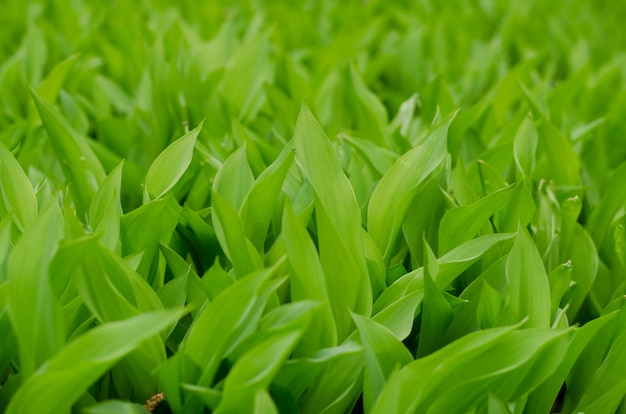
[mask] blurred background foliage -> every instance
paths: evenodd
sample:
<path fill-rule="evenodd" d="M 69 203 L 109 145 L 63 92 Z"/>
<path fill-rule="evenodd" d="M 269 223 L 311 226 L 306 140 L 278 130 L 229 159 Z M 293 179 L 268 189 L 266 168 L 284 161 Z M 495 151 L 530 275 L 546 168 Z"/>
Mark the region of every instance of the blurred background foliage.
<path fill-rule="evenodd" d="M 207 116 L 203 138 L 223 158 L 234 138 L 235 120 L 263 140 L 289 139 L 296 112 L 304 100 L 312 107 L 330 136 L 345 130 L 364 132 L 368 122 L 352 109 L 348 66 L 353 63 L 363 83 L 380 98 L 389 117 L 397 112 L 402 102 L 417 92 L 421 98 L 416 112 L 429 124 L 438 105 L 443 115 L 457 108 L 473 113 L 483 121 L 472 126 L 476 148 L 465 150 L 466 161 L 489 146 L 497 133 L 514 120 L 525 100 L 531 100 L 562 133 L 573 138 L 585 169 L 585 181 L 598 193 L 607 174 L 597 168 L 614 168 L 624 158 L 626 147 L 619 144 L 624 132 L 624 55 L 626 35 L 621 28 L 626 6 L 622 2 L 476 1 L 393 1 L 300 2 L 276 1 L 199 2 L 137 1 L 92 2 L 76 0 L 34 2 L 3 0 L 0 16 L 0 138 L 12 148 L 19 144 L 29 149 L 23 155 L 47 151 L 36 131 L 29 127 L 29 86 L 47 90 L 48 99 L 57 100 L 75 128 L 107 146 L 114 154 L 145 168 L 172 139 L 181 135 L 187 123 L 194 126 Z M 240 63 L 256 69 L 242 74 Z"/>

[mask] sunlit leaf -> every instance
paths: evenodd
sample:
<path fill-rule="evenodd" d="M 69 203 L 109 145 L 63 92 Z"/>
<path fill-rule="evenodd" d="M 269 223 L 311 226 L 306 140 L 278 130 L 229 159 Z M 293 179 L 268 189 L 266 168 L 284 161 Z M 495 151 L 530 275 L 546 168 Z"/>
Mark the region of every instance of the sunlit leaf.
<path fill-rule="evenodd" d="M 386 173 L 377 185 L 371 196 L 368 208 L 368 231 L 383 254 L 384 262 L 388 264 L 397 238 L 399 229 L 415 192 L 426 178 L 442 166 L 446 152 L 446 142 L 448 128 L 454 117 L 450 117 L 447 121 L 433 129 L 421 145 L 408 152 L 396 161 Z"/>
<path fill-rule="evenodd" d="M 49 271 L 50 263 L 57 251 L 59 242 L 63 236 L 63 220 L 58 206 L 54 203 L 46 207 L 26 233 L 22 236 L 9 257 L 9 268 L 10 294 L 8 298 L 8 307 L 19 350 L 21 367 L 24 376 L 29 376 L 49 358 L 56 354 L 64 345 L 66 337 L 64 322 L 59 304 L 51 288 L 51 275 Z M 32 248 L 39 245 L 37 249 Z"/>
<path fill-rule="evenodd" d="M 105 179 L 105 172 L 99 161 L 83 137 L 79 136 L 53 107 L 35 92 L 31 91 L 41 118 L 47 130 L 53 148 L 72 191 L 79 213 L 86 214 L 99 185 Z"/>
<path fill-rule="evenodd" d="M 18 162 L 4 144 L 0 143 L 0 187 L 5 207 L 21 230 L 24 231 L 34 222 L 37 216 L 37 201 L 31 185 L 24 171 Z"/>
<path fill-rule="evenodd" d="M 145 185 L 146 194 L 153 200 L 161 197 L 171 189 L 178 181 L 189 166 L 192 158 L 195 142 L 202 128 L 202 122 L 200 125 L 169 145 L 154 161 L 150 167 L 146 176 Z"/>

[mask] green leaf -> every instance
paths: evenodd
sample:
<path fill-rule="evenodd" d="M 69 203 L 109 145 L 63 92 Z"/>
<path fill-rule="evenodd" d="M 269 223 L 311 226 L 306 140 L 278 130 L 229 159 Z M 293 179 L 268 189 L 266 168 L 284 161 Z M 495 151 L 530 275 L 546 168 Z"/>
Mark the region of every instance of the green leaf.
<path fill-rule="evenodd" d="M 405 215 L 402 225 L 402 232 L 404 240 L 408 246 L 411 259 L 411 266 L 415 268 L 419 267 L 423 261 L 424 239 L 435 245 L 438 239 L 438 234 L 441 218 L 445 212 L 445 208 L 448 201 L 441 189 L 438 178 L 432 178 L 417 191 L 414 198 L 409 207 L 410 214 Z"/>
<path fill-rule="evenodd" d="M 102 222 L 107 213 L 107 210 L 112 199 L 114 200 L 114 204 L 110 207 L 118 211 L 121 216 L 122 210 L 120 200 L 123 163 L 120 163 L 106 178 L 99 187 L 92 201 L 89 211 L 90 222 L 94 230 L 97 229 Z"/>
<path fill-rule="evenodd" d="M 113 106 L 114 106 L 121 112 L 130 112 L 134 105 L 133 101 L 124 91 L 119 85 L 107 77 L 103 76 L 96 76 L 95 81 L 98 86 L 106 96 Z"/>
<path fill-rule="evenodd" d="M 369 273 L 372 292 L 374 298 L 378 297 L 386 287 L 386 270 L 383 261 L 382 255 L 375 243 L 364 228 L 362 234 L 365 251 L 365 255 Z"/>
<path fill-rule="evenodd" d="M 365 363 L 361 348 L 358 352 L 351 352 L 344 354 L 342 358 L 333 359 L 325 368 L 322 374 L 318 376 L 314 382 L 310 384 L 306 392 L 301 398 L 299 402 L 302 412 L 307 413 L 320 413 L 325 412 L 340 413 L 347 412 L 356 400 L 362 389 L 362 378 Z"/>
<path fill-rule="evenodd" d="M 436 259 L 429 245 L 425 241 L 424 264 L 424 294 L 422 308 L 422 320 L 417 357 L 422 357 L 431 353 L 437 349 L 442 336 L 452 319 L 453 314 L 451 305 L 445 297 L 442 291 L 436 286 L 434 281 L 439 271 L 439 266 Z"/>
<path fill-rule="evenodd" d="M 209 299 L 213 300 L 234 282 L 234 277 L 225 271 L 217 259 L 214 264 L 205 273 L 202 278 L 201 282 L 208 295 Z"/>
<path fill-rule="evenodd" d="M 120 163 L 105 179 L 100 186 L 93 199 L 89 209 L 89 218 L 93 231 L 105 233 L 103 244 L 114 250 L 119 247 L 120 237 L 120 219 L 123 213 L 121 204 L 122 180 L 122 173 L 123 163 Z"/>
<path fill-rule="evenodd" d="M 112 401 L 106 401 L 94 406 L 84 409 L 83 413 L 90 414 L 145 414 L 149 412 L 145 407 L 139 404 L 110 400 Z"/>
<path fill-rule="evenodd" d="M 240 217 L 237 212 L 229 202 L 215 191 L 212 192 L 213 210 L 212 219 L 216 234 L 219 241 L 227 256 L 233 264 L 234 271 L 237 277 L 242 277 L 254 271 L 262 269 L 263 263 L 260 255 L 247 237 Z"/>
<path fill-rule="evenodd" d="M 540 163 L 538 159 L 535 175 L 543 177 L 549 177 L 555 180 L 555 182 L 561 185 L 574 185 L 578 184 L 579 180 L 580 160 L 569 141 L 563 136 L 553 124 L 546 120 L 542 120 L 537 127 L 538 141 L 538 151 L 539 157 L 544 156 Z"/>
<path fill-rule="evenodd" d="M 471 186 L 470 181 L 467 175 L 467 171 L 465 165 L 461 156 L 459 156 L 456 161 L 455 167 L 453 170 L 451 180 L 452 180 L 451 189 L 457 202 L 461 205 L 468 205 L 478 201 L 478 197 L 475 193 Z"/>
<path fill-rule="evenodd" d="M 626 162 L 623 162 L 609 177 L 602 199 L 589 218 L 587 228 L 596 246 L 602 246 L 609 231 L 610 225 L 618 211 L 623 205 L 626 200 L 626 194 L 621 190 L 622 186 L 626 179 Z"/>
<path fill-rule="evenodd" d="M 619 336 L 616 337 L 607 355 L 590 380 L 590 384 L 580 400 L 574 411 L 579 412 L 613 413 L 617 410 L 619 405 L 623 404 L 624 396 L 626 393 L 626 379 L 624 379 L 622 367 L 626 364 L 626 332 L 622 332 Z"/>
<path fill-rule="evenodd" d="M 316 205 L 316 215 L 319 233 L 320 260 L 324 272 L 330 305 L 334 316 L 338 340 L 344 340 L 352 329 L 349 309 L 368 315 L 371 311 L 371 288 L 367 270 L 362 270 L 360 264 L 355 260 L 350 248 L 337 230 L 332 224 L 328 215 L 321 205 Z"/>
<path fill-rule="evenodd" d="M 423 292 L 416 291 L 405 295 L 374 315 L 372 319 L 389 329 L 400 340 L 404 340 L 408 337 L 412 330 L 417 309 L 423 298 Z"/>
<path fill-rule="evenodd" d="M 402 367 L 413 360 L 412 356 L 400 341 L 388 329 L 372 320 L 357 314 L 351 314 L 358 328 L 361 340 L 365 348 L 366 367 L 363 387 L 364 391 L 364 408 L 366 412 L 370 411 L 373 404 L 384 387 L 386 381 L 393 371 Z"/>
<path fill-rule="evenodd" d="M 494 192 L 482 198 L 476 202 L 470 205 L 456 207 L 447 211 L 441 220 L 439 230 L 439 254 L 444 254 L 448 252 L 453 248 L 471 239 L 484 227 L 488 219 L 497 211 L 504 207 L 512 195 L 514 187 L 510 186 Z"/>
<path fill-rule="evenodd" d="M 182 384 L 182 388 L 191 395 L 200 397 L 196 399 L 202 400 L 205 406 L 214 411 L 218 405 L 221 400 L 222 396 L 222 392 L 211 388 L 202 387 L 189 384 Z M 176 408 L 170 404 L 175 411 L 180 411 L 180 408 Z M 189 404 L 185 406 L 185 409 L 189 410 L 190 405 Z M 178 388 L 179 383 L 176 383 L 176 387 Z M 195 409 L 201 409 L 199 407 Z"/>
<path fill-rule="evenodd" d="M 99 185 L 105 178 L 105 171 L 97 158 L 83 137 L 79 136 L 69 125 L 66 120 L 41 97 L 35 91 L 31 90 L 37 109 L 49 136 L 52 146 L 71 189 L 78 212 L 80 216 L 86 215 Z"/>
<path fill-rule="evenodd" d="M 442 168 L 446 153 L 446 142 L 448 129 L 454 117 L 450 117 L 443 123 L 432 130 L 420 145 L 400 157 L 385 174 L 372 193 L 368 207 L 368 231 L 383 254 L 384 263 L 389 264 L 402 222 L 414 195 L 418 188 L 430 175 L 434 175 Z"/>
<path fill-rule="evenodd" d="M 389 135 L 387 128 L 388 122 L 388 118 L 385 106 L 380 101 L 377 96 L 370 91 L 364 83 L 356 69 L 354 64 L 350 64 L 349 77 L 352 89 L 353 96 L 351 96 L 350 105 L 353 110 L 356 122 L 360 130 L 364 132 L 368 138 L 378 146 L 387 146 Z"/>
<path fill-rule="evenodd" d="M 228 63 L 220 89 L 222 95 L 233 115 L 241 119 L 248 120 L 254 117 L 266 98 L 262 93 L 265 81 L 271 77 L 273 64 L 269 59 L 270 45 L 268 32 L 255 34 L 248 42 L 237 49 Z"/>
<path fill-rule="evenodd" d="M 308 299 L 317 300 L 323 303 L 323 307 L 314 317 L 313 327 L 318 329 L 317 335 L 312 335 L 301 351 L 306 354 L 314 350 L 336 345 L 337 339 L 335 322 L 328 303 L 329 299 L 326 284 L 325 274 L 323 270 L 314 244 L 307 233 L 305 228 L 299 220 L 289 202 L 286 202 L 283 217 L 283 235 L 291 269 L 290 280 L 290 289 L 292 301 L 299 301 Z"/>
<path fill-rule="evenodd" d="M 0 188 L 6 209 L 19 229 L 23 232 L 36 220 L 38 212 L 35 194 L 26 174 L 19 163 L 1 141 L 0 143 Z"/>
<path fill-rule="evenodd" d="M 15 334 L 12 328 L 9 313 L 6 309 L 0 310 L 0 328 L 4 334 L 0 338 L 0 369 L 4 372 L 16 353 L 17 347 L 15 336 Z M 1 307 L 6 308 L 3 304 Z"/>
<path fill-rule="evenodd" d="M 169 247 L 161 244 L 160 249 L 164 257 L 171 272 L 176 277 L 170 283 L 178 280 L 174 286 L 177 286 L 182 280 L 186 280 L 185 293 L 185 299 L 189 310 L 193 317 L 195 317 L 208 298 L 208 295 L 203 284 L 203 280 L 209 279 L 212 284 L 216 284 L 215 280 L 209 276 L 205 275 L 201 280 L 185 260 Z M 183 295 L 179 291 L 178 295 Z M 163 298 L 159 295 L 162 301 L 163 303 Z M 170 287 L 168 290 L 174 288 Z"/>
<path fill-rule="evenodd" d="M 526 116 L 515 135 L 514 142 L 514 157 L 517 167 L 521 173 L 523 178 L 529 178 L 532 176 L 535 166 L 535 160 L 538 140 L 531 116 Z"/>
<path fill-rule="evenodd" d="M 535 391 L 530 394 L 527 402 L 526 409 L 530 412 L 546 412 L 551 409 L 558 393 L 577 359 L 581 356 L 582 352 L 592 339 L 594 337 L 600 333 L 604 326 L 616 316 L 616 312 L 596 319 L 575 330 L 571 338 L 563 360 L 552 376 L 549 376 Z"/>
<path fill-rule="evenodd" d="M 123 320 L 136 316 L 143 312 L 163 309 L 163 305 L 157 294 L 152 289 L 145 280 L 130 268 L 122 259 L 107 248 L 99 246 L 84 259 L 83 269 L 75 275 L 76 286 L 85 304 L 100 322 L 107 322 Z M 155 380 L 151 373 L 152 369 L 165 361 L 166 357 L 163 339 L 154 337 L 138 346 L 136 350 L 126 357 L 122 362 L 123 372 L 131 383 L 134 392 L 145 399 L 154 392 Z"/>
<path fill-rule="evenodd" d="M 263 341 L 240 358 L 234 365 L 224 383 L 224 390 L 222 399 L 216 410 L 216 413 L 231 412 L 242 410 L 249 412 L 254 404 L 254 400 L 257 393 L 267 388 L 272 379 L 295 346 L 303 333 L 302 328 L 300 330 L 279 332 Z"/>
<path fill-rule="evenodd" d="M 205 387 L 193 386 L 185 379 L 190 376 L 190 372 L 198 375 L 199 368 L 184 351 L 179 350 L 155 370 L 155 376 L 157 376 L 159 387 L 166 396 L 168 404 L 174 412 L 181 411 L 183 404 L 184 398 L 189 398 L 190 402 L 201 409 L 204 391 L 209 390 L 210 396 L 219 400 L 220 393 Z M 201 394 L 196 398 L 190 398 L 182 393 L 188 390 L 195 394 Z M 193 387 L 195 389 L 189 390 L 189 387 Z"/>
<path fill-rule="evenodd" d="M 24 64 L 28 80 L 33 83 L 37 83 L 40 81 L 48 55 L 44 33 L 40 27 L 36 25 L 30 25 L 26 34 L 23 40 L 22 50 L 25 53 Z"/>
<path fill-rule="evenodd" d="M 335 347 L 321 349 L 311 356 L 288 360 L 281 368 L 275 379 L 275 383 L 287 388 L 295 398 L 299 398 L 305 391 L 311 382 L 330 364 L 334 361 L 350 358 L 348 357 L 353 354 L 362 359 L 363 348 L 354 342 L 348 341 L 343 344 Z"/>
<path fill-rule="evenodd" d="M 38 85 L 36 89 L 41 98 L 49 102 L 55 102 L 65 82 L 70 71 L 77 61 L 80 56 L 76 54 L 70 56 L 56 64 L 52 69 L 44 80 Z"/>
<path fill-rule="evenodd" d="M 8 297 L 8 307 L 19 350 L 21 372 L 24 377 L 28 377 L 49 358 L 57 353 L 64 345 L 66 338 L 65 326 L 60 306 L 51 288 L 51 275 L 49 271 L 50 264 L 57 251 L 59 242 L 63 236 L 63 219 L 56 203 L 49 204 L 39 217 L 20 239 L 9 257 L 9 271 L 10 293 Z"/>
<path fill-rule="evenodd" d="M 433 396 L 436 400 L 430 409 L 435 413 L 457 412 L 483 399 L 487 393 L 487 389 L 504 401 L 516 401 L 535 388 L 549 375 L 556 369 L 563 357 L 567 342 L 566 340 L 567 332 L 557 332 L 553 330 L 538 330 L 511 332 L 510 336 L 500 341 L 493 341 L 496 348 L 489 352 L 489 358 L 478 358 L 464 367 L 460 377 L 453 380 L 458 380 L 461 384 L 445 389 L 440 394 Z"/>
<path fill-rule="evenodd" d="M 570 286 L 572 269 L 572 264 L 568 261 L 554 269 L 553 271 L 549 273 L 548 278 L 550 286 L 551 310 L 551 315 L 555 314 L 559 307 L 563 298 L 569 290 Z"/>
<path fill-rule="evenodd" d="M 535 327 L 546 328 L 550 325 L 551 313 L 550 288 L 547 275 L 541 258 L 526 228 L 519 226 L 517 236 L 506 263 L 506 277 L 508 285 L 507 292 L 507 307 L 510 307 L 517 317 L 517 321 L 528 318 L 527 327 L 531 328 Z"/>
<path fill-rule="evenodd" d="M 572 248 L 574 243 L 576 230 L 578 223 L 578 219 L 582 209 L 582 201 L 578 195 L 567 199 L 561 204 L 561 233 L 559 236 L 559 253 L 562 261 L 572 258 Z"/>
<path fill-rule="evenodd" d="M 385 407 L 396 407 L 395 412 L 425 412 L 430 410 L 434 413 L 456 412 L 467 410 L 485 400 L 489 389 L 494 390 L 496 395 L 505 400 L 517 393 L 520 386 L 527 392 L 540 382 L 520 385 L 521 374 L 544 352 L 551 352 L 562 348 L 564 344 L 564 333 L 545 329 L 514 331 L 512 327 L 485 330 L 469 334 L 425 358 L 417 359 L 395 374 L 387 384 L 373 411 L 374 413 L 385 412 Z M 545 370 L 548 374 L 559 362 L 553 359 L 550 368 Z M 391 398 L 398 398 L 397 402 L 392 402 Z"/>
<path fill-rule="evenodd" d="M 98 319 L 105 322 L 125 319 L 138 314 L 142 311 L 146 311 L 162 309 L 162 304 L 156 293 L 144 279 L 126 264 L 124 260 L 110 250 L 99 245 L 92 253 L 85 257 L 83 271 L 77 274 L 75 280 L 77 288 L 86 304 Z M 110 306 L 114 302 L 117 306 Z"/>
<path fill-rule="evenodd" d="M 469 334 L 425 358 L 418 359 L 406 366 L 391 377 L 383 390 L 372 411 L 374 413 L 392 412 L 401 413 L 424 411 L 428 408 L 420 403 L 426 399 L 434 397 L 438 386 L 442 386 L 446 380 L 450 381 L 446 388 L 465 379 L 455 375 L 461 373 L 460 368 L 483 355 L 486 350 L 490 349 L 502 339 L 510 335 L 512 328 L 508 327 L 481 331 Z M 463 371 L 464 377 L 471 377 L 477 374 L 474 372 Z"/>
<path fill-rule="evenodd" d="M 181 209 L 178 203 L 171 197 L 166 197 L 162 199 L 152 201 L 122 216 L 120 220 L 120 234 L 123 255 L 127 255 L 140 252 L 149 247 L 155 247 L 160 243 L 169 243 L 173 233 L 178 223 L 178 217 Z"/>
<path fill-rule="evenodd" d="M 190 277 L 191 267 L 189 266 L 186 272 L 176 275 L 176 277 L 168 282 L 156 292 L 162 303 L 165 308 L 178 308 L 184 306 L 187 298 L 187 291 L 188 281 Z"/>
<path fill-rule="evenodd" d="M 60 90 L 60 102 L 63 115 L 74 130 L 81 135 L 87 135 L 89 127 L 89 121 L 84 111 L 80 107 L 74 98 L 69 93 L 64 90 Z"/>
<path fill-rule="evenodd" d="M 398 154 L 379 146 L 368 140 L 358 138 L 347 135 L 342 135 L 341 137 L 354 148 L 356 153 L 357 153 L 366 161 L 372 172 L 380 176 L 384 175 L 389 169 L 398 159 Z"/>
<path fill-rule="evenodd" d="M 504 303 L 503 299 L 499 292 L 492 287 L 483 279 L 482 282 L 482 287 L 477 305 L 478 306 L 476 314 L 478 325 L 481 329 L 486 329 L 495 327 L 499 316 L 500 316 Z"/>
<path fill-rule="evenodd" d="M 172 143 L 159 154 L 150 167 L 146 176 L 145 183 L 146 199 L 155 200 L 164 196 L 179 180 L 190 165 L 192 158 L 196 140 L 203 126 L 203 121 L 197 127 Z"/>
<path fill-rule="evenodd" d="M 12 399 L 7 409 L 8 412 L 19 412 L 56 413 L 69 411 L 72 406 L 88 388 L 92 384 L 118 361 L 136 348 L 145 340 L 154 336 L 176 323 L 181 315 L 181 310 L 169 310 L 146 313 L 120 322 L 108 323 L 93 329 L 69 343 L 34 374 L 24 382 Z"/>
<path fill-rule="evenodd" d="M 573 317 L 579 313 L 583 307 L 585 300 L 591 295 L 596 302 L 600 296 L 600 303 L 608 303 L 614 296 L 614 289 L 611 285 L 615 282 L 609 280 L 609 278 L 601 274 L 601 264 L 599 256 L 594 243 L 590 236 L 579 224 L 576 229 L 572 251 L 572 280 L 575 284 L 571 287 L 570 306 L 567 314 Z M 596 287 L 600 288 L 592 291 Z"/>
<path fill-rule="evenodd" d="M 505 206 L 501 209 L 495 212 L 493 221 L 498 232 L 515 232 L 519 223 L 525 226 L 529 224 L 535 214 L 536 208 L 532 194 L 524 183 L 520 182 L 515 186 L 509 199 Z"/>
<path fill-rule="evenodd" d="M 506 182 L 503 178 L 501 173 L 495 169 L 493 165 L 484 160 L 479 159 L 477 163 L 478 174 L 480 178 L 480 184 L 483 190 L 486 194 L 490 194 L 495 192 L 507 186 Z"/>
<path fill-rule="evenodd" d="M 210 386 L 222 358 L 233 344 L 241 340 L 241 337 L 249 326 L 255 326 L 261 315 L 262 310 L 269 294 L 268 287 L 264 284 L 274 273 L 276 269 L 268 269 L 253 273 L 240 279 L 221 293 L 218 297 L 207 305 L 203 309 L 194 320 L 186 335 L 181 348 L 203 369 L 200 385 Z"/>
<path fill-rule="evenodd" d="M 283 217 L 283 236 L 285 240 L 285 245 L 293 273 L 291 277 L 291 292 L 292 296 L 295 301 L 309 299 L 324 301 L 328 300 L 328 296 L 324 272 L 317 253 L 316 247 L 307 232 L 305 227 L 300 221 L 293 210 L 290 203 L 286 202 Z"/>
<path fill-rule="evenodd" d="M 360 212 L 354 193 L 349 181 L 343 172 L 331 143 L 307 107 L 303 106 L 296 124 L 294 141 L 296 150 L 296 157 L 315 192 L 315 200 L 321 263 L 327 278 L 327 283 L 332 281 L 327 291 L 333 295 L 330 299 L 337 325 L 338 337 L 344 339 L 348 332 L 351 322 L 348 308 L 362 314 L 370 314 L 372 292 L 364 252 L 361 230 Z"/>
<path fill-rule="evenodd" d="M 210 219 L 200 215 L 186 205 L 178 215 L 177 235 L 181 237 L 187 246 L 191 257 L 198 273 L 205 271 L 214 263 L 218 256 L 222 256 L 222 249 L 220 248 L 214 228 L 208 222 Z"/>
<path fill-rule="evenodd" d="M 284 181 L 291 166 L 295 154 L 292 148 L 286 146 L 280 156 L 259 176 L 250 189 L 242 203 L 240 213 L 248 239 L 251 241 L 258 251 L 262 252 L 274 210 L 279 198 Z"/>
<path fill-rule="evenodd" d="M 74 287 L 73 275 L 77 268 L 99 243 L 100 237 L 96 234 L 91 234 L 70 240 L 64 240 L 59 244 L 59 249 L 50 264 L 49 271 L 55 276 L 51 280 L 51 286 L 57 297 L 61 305 L 65 305 L 67 300 L 71 300 L 75 298 L 76 294 Z"/>
<path fill-rule="evenodd" d="M 454 249 L 438 259 L 440 269 L 435 282 L 437 286 L 443 289 L 449 284 L 465 270 L 485 254 L 490 249 L 495 245 L 499 243 L 513 238 L 514 234 L 503 233 L 483 236 L 469 241 Z M 374 305 L 373 313 L 376 314 L 394 303 L 398 300 L 414 292 L 422 291 L 423 287 L 423 268 L 420 268 L 401 277 L 383 292 Z"/>
<path fill-rule="evenodd" d="M 293 132 L 294 120 L 297 119 L 298 109 L 298 104 L 289 98 L 281 89 L 270 83 L 265 83 L 263 86 L 268 102 L 274 110 L 274 115 L 276 123 L 279 125 L 284 136 L 293 136 Z"/>
<path fill-rule="evenodd" d="M 246 145 L 244 144 L 226 159 L 226 160 L 215 176 L 213 184 L 213 189 L 229 202 L 238 212 L 243 202 L 250 190 L 254 182 L 254 178 L 246 157 Z"/>
<path fill-rule="evenodd" d="M 11 233 L 14 226 L 13 222 L 8 219 L 2 219 L 0 222 L 0 282 L 4 283 L 8 280 L 8 276 L 7 259 L 9 255 L 13 249 L 13 245 L 11 241 Z"/>

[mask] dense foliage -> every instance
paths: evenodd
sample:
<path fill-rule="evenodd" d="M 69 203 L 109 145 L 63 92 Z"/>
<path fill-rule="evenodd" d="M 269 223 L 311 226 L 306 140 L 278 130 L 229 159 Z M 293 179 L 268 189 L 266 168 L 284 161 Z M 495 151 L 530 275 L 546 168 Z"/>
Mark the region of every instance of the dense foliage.
<path fill-rule="evenodd" d="M 0 409 L 9 413 L 129 412 L 304 413 L 605 413 L 626 412 L 626 88 L 624 2 L 481 1 L 180 1 L 1 0 L 0 5 Z"/>

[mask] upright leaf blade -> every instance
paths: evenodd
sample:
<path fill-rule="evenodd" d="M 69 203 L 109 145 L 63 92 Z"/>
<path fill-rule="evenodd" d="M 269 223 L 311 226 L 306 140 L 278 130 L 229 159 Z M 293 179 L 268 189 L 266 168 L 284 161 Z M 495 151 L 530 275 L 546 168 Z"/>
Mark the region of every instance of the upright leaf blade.
<path fill-rule="evenodd" d="M 89 209 L 89 220 L 93 230 L 101 232 L 105 234 L 103 243 L 114 251 L 120 244 L 120 218 L 123 213 L 121 204 L 122 180 L 122 173 L 123 163 L 120 163 L 105 179 L 100 186 L 93 199 Z"/>
<path fill-rule="evenodd" d="M 531 177 L 535 167 L 535 161 L 538 140 L 536 131 L 531 117 L 525 117 L 516 134 L 514 140 L 514 156 L 515 162 L 523 177 L 527 179 Z"/>
<path fill-rule="evenodd" d="M 0 190 L 9 214 L 12 216 L 15 223 L 23 233 L 37 218 L 37 201 L 32 187 L 24 171 L 18 162 L 1 141 L 0 143 Z"/>
<path fill-rule="evenodd" d="M 436 286 L 434 280 L 437 276 L 439 267 L 435 257 L 429 245 L 425 242 L 424 263 L 424 296 L 422 308 L 422 323 L 420 331 L 419 343 L 417 356 L 422 357 L 431 353 L 437 349 L 437 346 L 447 327 L 452 319 L 453 314 L 451 306 L 444 296 L 442 291 Z"/>
<path fill-rule="evenodd" d="M 350 64 L 349 73 L 349 78 L 351 83 L 352 101 L 351 107 L 354 108 L 354 115 L 360 129 L 368 134 L 366 135 L 371 141 L 380 146 L 388 146 L 389 133 L 387 129 L 388 122 L 388 118 L 385 106 L 379 100 L 377 96 L 370 91 L 364 83 L 356 69 L 354 64 Z"/>
<path fill-rule="evenodd" d="M 285 205 L 283 217 L 283 235 L 291 269 L 290 282 L 291 297 L 293 301 L 299 301 L 309 299 L 317 300 L 322 302 L 322 307 L 313 317 L 312 329 L 318 330 L 317 335 L 300 346 L 305 354 L 311 351 L 336 345 L 337 339 L 336 327 L 329 301 L 329 297 L 325 275 L 314 244 L 296 215 L 288 201 Z"/>
<path fill-rule="evenodd" d="M 538 251 L 526 229 L 520 225 L 515 242 L 507 260 L 506 267 L 507 280 L 508 284 L 508 305 L 517 316 L 518 320 L 528 318 L 527 326 L 530 328 L 534 327 L 545 328 L 549 327 L 551 314 L 550 287 L 546 271 Z"/>
<path fill-rule="evenodd" d="M 446 147 L 447 131 L 454 117 L 452 117 L 432 130 L 422 144 L 408 152 L 398 159 L 385 174 L 375 188 L 371 196 L 368 207 L 368 231 L 383 254 L 384 263 L 388 264 L 405 215 L 417 188 L 425 181 L 427 177 L 441 168 L 446 154 Z"/>
<path fill-rule="evenodd" d="M 86 215 L 94 195 L 99 185 L 104 179 L 106 175 L 104 169 L 84 138 L 78 135 L 69 125 L 56 110 L 33 90 L 31 90 L 32 95 L 43 123 L 46 128 L 53 147 L 67 180 L 71 184 L 70 188 L 74 196 L 74 201 L 80 215 Z"/>
<path fill-rule="evenodd" d="M 232 154 L 228 157 L 216 174 L 213 184 L 213 190 L 223 196 L 238 212 L 244 199 L 249 192 L 254 182 L 254 178 L 246 156 L 246 145 L 244 144 Z"/>
<path fill-rule="evenodd" d="M 359 313 L 368 314 L 371 310 L 371 286 L 367 268 L 361 231 L 360 211 L 352 188 L 349 181 L 343 172 L 332 145 L 307 107 L 303 106 L 297 121 L 294 140 L 297 158 L 306 176 L 312 185 L 316 196 L 316 211 L 320 241 L 320 257 L 323 269 L 329 275 L 327 281 L 332 280 L 338 289 L 328 287 L 335 297 L 330 304 L 334 307 L 339 337 L 345 337 L 349 329 L 350 317 L 347 310 L 351 309 Z M 349 290 L 344 289 L 349 285 Z"/>
<path fill-rule="evenodd" d="M 165 150 L 159 154 L 150 167 L 146 175 L 145 186 L 146 193 L 152 201 L 153 200 L 163 197 L 179 180 L 190 165 L 192 158 L 196 140 L 203 126 L 203 121 L 199 126 L 194 129 L 172 143 Z"/>
<path fill-rule="evenodd" d="M 242 277 L 254 271 L 259 270 L 264 266 L 260 255 L 246 236 L 244 227 L 240 217 L 237 212 L 230 203 L 217 192 L 212 192 L 213 206 L 213 211 L 212 218 L 217 237 L 226 254 L 232 262 L 235 273 L 238 277 Z"/>
<path fill-rule="evenodd" d="M 65 342 L 64 320 L 56 297 L 51 288 L 49 266 L 58 248 L 58 244 L 63 236 L 63 219 L 56 203 L 51 203 L 42 213 L 34 224 L 20 239 L 9 258 L 10 292 L 9 299 L 9 311 L 19 350 L 22 376 L 28 377 L 45 361 L 59 351 Z M 38 249 L 32 248 L 39 245 Z"/>
<path fill-rule="evenodd" d="M 352 314 L 354 320 L 358 328 L 361 340 L 365 348 L 366 368 L 363 388 L 364 390 L 364 407 L 366 412 L 370 411 L 374 403 L 383 389 L 387 380 L 393 371 L 402 367 L 412 361 L 413 359 L 409 351 L 388 329 L 374 321 L 357 314 Z"/>
<path fill-rule="evenodd" d="M 241 206 L 240 212 L 247 236 L 258 250 L 262 251 L 264 243 L 275 207 L 279 199 L 282 186 L 292 163 L 295 153 L 288 145 L 275 162 L 268 167 L 257 179 L 246 196 Z"/>

